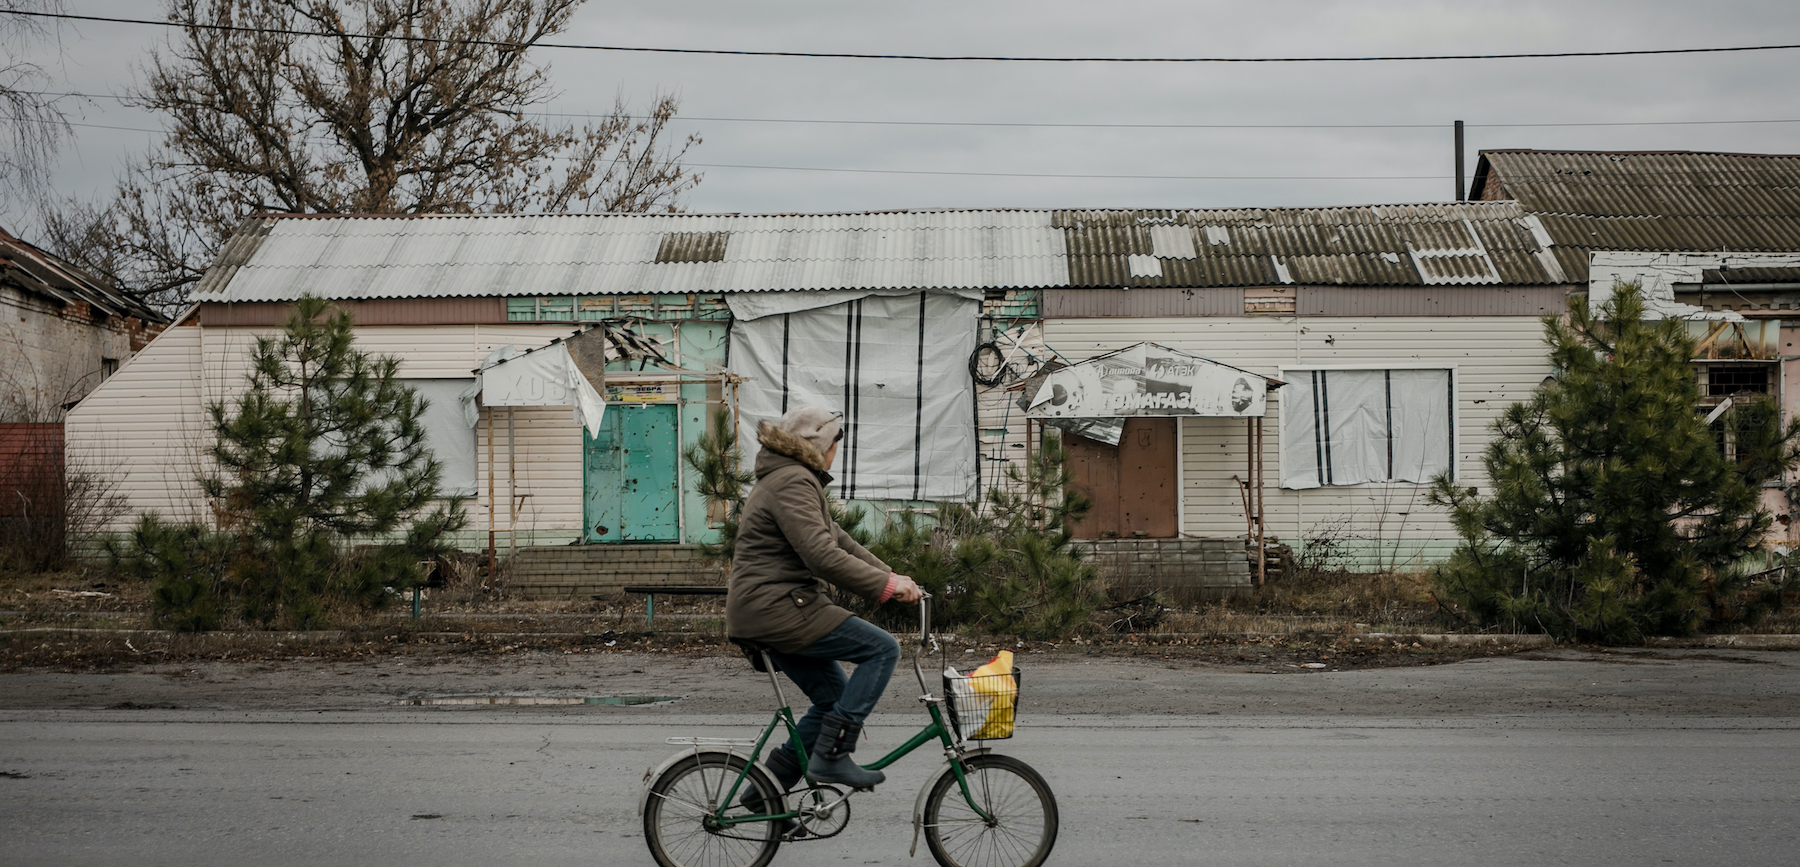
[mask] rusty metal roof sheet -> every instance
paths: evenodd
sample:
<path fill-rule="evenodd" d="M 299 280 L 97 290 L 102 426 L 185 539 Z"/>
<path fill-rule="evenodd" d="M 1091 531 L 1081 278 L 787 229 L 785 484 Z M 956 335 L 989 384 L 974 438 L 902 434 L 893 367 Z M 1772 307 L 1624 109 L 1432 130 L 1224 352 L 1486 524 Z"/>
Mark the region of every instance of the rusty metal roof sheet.
<path fill-rule="evenodd" d="M 1335 285 L 1534 284 L 1563 282 L 1555 260 L 1540 247 L 1529 217 L 1515 202 L 1477 202 L 1328 208 L 1137 211 L 967 210 L 808 215 L 645 215 L 265 216 L 251 219 L 231 240 L 193 294 L 203 301 L 281 301 L 308 293 L 343 299 L 528 295 L 667 294 L 875 288 L 1035 288 L 1069 286 L 1229 287 L 1291 283 Z"/>

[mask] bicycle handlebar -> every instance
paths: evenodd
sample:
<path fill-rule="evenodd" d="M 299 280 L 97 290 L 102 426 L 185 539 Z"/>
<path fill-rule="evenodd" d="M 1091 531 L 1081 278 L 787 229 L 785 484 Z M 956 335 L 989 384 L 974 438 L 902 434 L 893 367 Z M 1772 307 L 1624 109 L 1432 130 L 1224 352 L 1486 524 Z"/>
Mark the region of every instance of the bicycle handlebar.
<path fill-rule="evenodd" d="M 926 682 L 921 663 L 922 657 L 929 646 L 934 648 L 937 643 L 930 631 L 930 606 L 931 594 L 921 591 L 921 596 L 918 602 L 920 613 L 920 639 L 913 658 L 915 672 L 923 695 L 929 696 L 930 690 Z"/>

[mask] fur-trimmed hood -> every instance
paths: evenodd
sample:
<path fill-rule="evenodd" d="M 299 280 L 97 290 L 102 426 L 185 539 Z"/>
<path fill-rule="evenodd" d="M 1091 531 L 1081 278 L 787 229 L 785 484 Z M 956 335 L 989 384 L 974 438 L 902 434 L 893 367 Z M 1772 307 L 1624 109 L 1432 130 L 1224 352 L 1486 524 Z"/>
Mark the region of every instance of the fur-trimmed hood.
<path fill-rule="evenodd" d="M 829 469 L 822 453 L 809 441 L 783 430 L 770 421 L 765 420 L 758 423 L 757 430 L 758 441 L 764 449 L 793 459 L 818 474 L 828 477 Z M 762 461 L 759 455 L 757 476 L 763 475 Z"/>

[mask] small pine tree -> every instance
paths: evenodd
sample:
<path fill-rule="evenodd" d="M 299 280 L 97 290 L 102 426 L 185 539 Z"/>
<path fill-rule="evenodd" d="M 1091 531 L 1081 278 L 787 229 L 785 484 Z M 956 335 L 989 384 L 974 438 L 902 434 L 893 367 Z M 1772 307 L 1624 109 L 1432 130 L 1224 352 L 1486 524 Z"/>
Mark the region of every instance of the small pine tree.
<path fill-rule="evenodd" d="M 1796 463 L 1800 423 L 1782 424 L 1774 401 L 1764 396 L 1741 402 L 1721 419 L 1725 439 L 1735 454 L 1729 457 L 1696 409 L 1700 393 L 1690 361 L 1695 347 L 1679 320 L 1646 321 L 1638 286 L 1621 286 L 1598 312 L 1574 300 L 1567 320 L 1547 318 L 1544 327 L 1555 374 L 1530 399 L 1507 408 L 1483 457 L 1493 493 L 1485 497 L 1442 476 L 1435 481 L 1432 502 L 1447 508 L 1463 542 L 1436 577 L 1442 592 L 1483 626 L 1508 624 L 1565 638 L 1615 643 L 1656 635 L 1687 634 L 1707 625 L 1741 618 L 1747 613 L 1741 563 L 1768 529 L 1772 518 L 1760 505 L 1760 486 Z"/>
<path fill-rule="evenodd" d="M 859 505 L 829 501 L 831 519 L 900 574 L 907 574 L 934 596 L 933 617 L 936 626 L 968 625 L 1029 638 L 1053 638 L 1080 631 L 1088 625 L 1102 596 L 1096 571 L 1073 551 L 1071 525 L 1090 509 L 1090 503 L 1072 490 L 1061 443 L 1051 440 L 1023 471 L 1009 470 L 1015 491 L 991 490 L 986 510 L 953 503 L 938 504 L 936 521 L 925 521 L 918 512 L 904 511 L 878 535 L 862 528 L 867 512 Z M 745 488 L 754 481 L 753 473 L 743 470 L 736 432 L 727 412 L 719 410 L 709 432 L 682 454 L 697 476 L 696 489 L 722 517 L 719 543 L 702 545 L 702 553 L 713 562 L 730 563 Z M 840 594 L 840 601 L 873 622 L 895 629 L 916 628 L 918 614 L 914 606 L 893 602 L 878 606 L 850 594 Z"/>
<path fill-rule="evenodd" d="M 1096 571 L 1072 546 L 1072 525 L 1091 508 L 1091 502 L 1074 491 L 1060 440 L 1048 439 L 1023 469 L 1009 467 L 1010 490 L 992 487 L 982 508 L 952 503 L 939 504 L 934 525 L 928 530 L 915 514 L 906 512 L 874 543 L 871 550 L 901 573 L 909 574 L 940 601 L 934 618 L 942 625 L 965 624 L 996 633 L 1038 639 L 1064 637 L 1087 629 L 1104 595 Z M 890 603 L 877 613 L 877 621 L 900 627 L 916 622 L 910 609 Z"/>
<path fill-rule="evenodd" d="M 715 408 L 709 429 L 700 439 L 683 451 L 683 458 L 696 473 L 696 491 L 701 494 L 708 506 L 709 515 L 717 515 L 720 524 L 718 542 L 704 542 L 699 546 L 701 554 L 708 562 L 728 565 L 734 552 L 745 489 L 754 482 L 754 473 L 743 469 L 742 453 L 738 446 L 738 434 L 730 412 L 723 408 Z"/>
<path fill-rule="evenodd" d="M 265 624 L 283 621 L 296 628 L 314 628 L 326 623 L 328 607 L 338 601 L 380 606 L 390 589 L 402 590 L 424 580 L 415 564 L 448 552 L 448 536 L 466 523 L 460 500 L 440 501 L 441 466 L 428 447 L 421 419 L 427 403 L 399 379 L 397 358 L 372 357 L 355 349 L 351 317 L 307 296 L 278 335 L 257 339 L 247 390 L 233 404 L 215 403 L 208 407 L 217 442 L 210 452 L 218 471 L 201 480 L 223 530 L 236 536 L 239 544 L 224 583 L 224 594 L 236 599 L 246 617 Z"/>

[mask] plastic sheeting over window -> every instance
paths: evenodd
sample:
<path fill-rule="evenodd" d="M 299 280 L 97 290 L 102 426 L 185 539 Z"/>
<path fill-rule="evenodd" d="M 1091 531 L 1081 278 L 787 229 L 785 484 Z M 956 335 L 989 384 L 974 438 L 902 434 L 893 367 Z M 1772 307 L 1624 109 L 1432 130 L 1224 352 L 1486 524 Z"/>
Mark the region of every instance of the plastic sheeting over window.
<path fill-rule="evenodd" d="M 1282 377 L 1289 382 L 1281 393 L 1280 435 L 1282 488 L 1299 489 L 1389 481 L 1424 482 L 1452 469 L 1454 378 L 1448 369 L 1408 369 L 1404 370 L 1285 370 Z"/>
<path fill-rule="evenodd" d="M 427 444 L 442 466 L 439 489 L 445 496 L 462 497 L 474 496 L 477 491 L 477 454 L 476 433 L 465 421 L 459 402 L 459 394 L 471 385 L 471 379 L 407 379 L 401 381 L 429 402 L 422 419 Z"/>
<path fill-rule="evenodd" d="M 972 388 L 967 362 L 974 350 L 980 301 L 948 293 L 930 292 L 899 296 L 873 295 L 827 307 L 783 313 L 732 323 L 730 355 L 733 369 L 747 379 L 739 392 L 745 457 L 756 454 L 755 426 L 758 421 L 776 419 L 791 407 L 812 403 L 845 413 L 845 429 L 834 471 L 833 495 L 843 499 L 968 500 L 977 484 Z"/>

